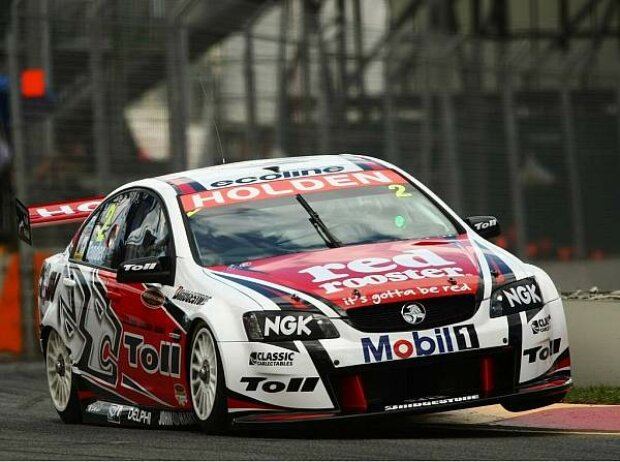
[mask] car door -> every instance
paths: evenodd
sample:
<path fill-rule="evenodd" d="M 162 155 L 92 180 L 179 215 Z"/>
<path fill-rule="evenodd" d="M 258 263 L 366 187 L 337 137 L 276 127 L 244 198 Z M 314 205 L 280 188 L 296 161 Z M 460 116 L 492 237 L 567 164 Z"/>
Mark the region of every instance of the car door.
<path fill-rule="evenodd" d="M 163 293 L 161 284 L 123 283 L 112 280 L 108 284 L 113 306 L 123 327 L 120 363 L 121 369 L 121 389 L 135 402 L 150 406 L 183 407 L 187 406 L 183 361 L 183 347 L 186 334 L 172 312 L 172 308 Z M 127 262 L 141 258 L 174 257 L 174 247 L 172 233 L 163 203 L 155 193 L 145 190 L 135 190 L 132 197 L 132 203 L 123 234 L 119 236 L 119 259 Z"/>
<path fill-rule="evenodd" d="M 116 392 L 120 383 L 119 364 L 123 328 L 113 306 L 109 291 L 109 281 L 115 278 L 114 267 L 118 258 L 118 237 L 122 231 L 131 202 L 131 193 L 124 192 L 116 195 L 103 203 L 96 212 L 92 214 L 82 227 L 71 251 L 62 276 L 62 285 L 59 300 L 59 312 L 62 328 L 72 353 L 75 364 L 80 370 L 80 375 L 97 396 L 104 397 Z"/>

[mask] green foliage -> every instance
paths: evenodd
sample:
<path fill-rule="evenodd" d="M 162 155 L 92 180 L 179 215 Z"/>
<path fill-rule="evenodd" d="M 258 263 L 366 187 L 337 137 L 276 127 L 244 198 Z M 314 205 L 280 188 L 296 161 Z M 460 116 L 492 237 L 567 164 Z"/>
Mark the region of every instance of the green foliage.
<path fill-rule="evenodd" d="M 575 387 L 571 390 L 563 401 L 564 403 L 585 404 L 620 404 L 620 387 L 603 386 Z"/>

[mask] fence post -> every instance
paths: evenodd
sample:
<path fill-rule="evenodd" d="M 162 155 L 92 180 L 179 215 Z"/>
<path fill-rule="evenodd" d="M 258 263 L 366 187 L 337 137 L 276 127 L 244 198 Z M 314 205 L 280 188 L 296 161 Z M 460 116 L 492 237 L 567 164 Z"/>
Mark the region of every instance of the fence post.
<path fill-rule="evenodd" d="M 256 116 L 256 102 L 254 56 L 254 39 L 252 35 L 252 26 L 251 24 L 246 27 L 244 34 L 245 45 L 244 56 L 245 95 L 246 105 L 246 135 L 247 151 L 250 158 L 259 158 Z"/>
<path fill-rule="evenodd" d="M 41 14 L 40 25 L 41 23 L 41 63 L 45 73 L 45 86 L 48 90 L 53 88 L 53 55 L 51 49 L 50 5 L 50 0 L 42 0 L 39 6 Z M 55 129 L 54 125 L 55 114 L 49 114 L 43 122 L 43 147 L 42 151 L 47 156 L 53 156 L 55 149 Z"/>
<path fill-rule="evenodd" d="M 319 76 L 319 92 L 318 105 L 319 111 L 318 115 L 319 133 L 319 150 L 321 154 L 327 154 L 331 152 L 332 146 L 333 104 L 332 97 L 333 97 L 331 77 L 329 65 L 329 58 L 323 38 L 321 25 L 319 21 L 319 16 L 318 11 L 313 17 L 313 31 L 318 44 Z"/>
<path fill-rule="evenodd" d="M 431 55 L 429 48 L 429 41 L 425 40 L 423 44 L 423 59 L 420 66 L 418 66 L 418 72 L 421 82 L 420 88 L 421 104 L 423 117 L 421 123 L 420 150 L 420 174 L 421 179 L 428 187 L 432 187 L 432 167 L 433 129 L 433 91 L 431 83 L 431 74 L 430 70 L 432 53 Z"/>
<path fill-rule="evenodd" d="M 347 112 L 349 92 L 348 67 L 347 64 L 347 26 L 345 0 L 337 0 L 336 5 L 336 16 L 335 20 L 337 25 L 337 52 L 336 50 L 337 60 L 338 90 L 336 93 L 336 103 L 334 124 L 338 142 L 336 145 L 338 150 L 341 150 L 343 135 L 346 135 L 347 125 Z"/>
<path fill-rule="evenodd" d="M 568 83 L 564 83 L 561 90 L 562 126 L 566 165 L 567 167 L 571 200 L 571 214 L 573 233 L 573 244 L 575 251 L 575 256 L 582 259 L 585 255 L 585 236 L 583 214 L 583 207 L 580 176 L 576 158 L 572 100 Z"/>
<path fill-rule="evenodd" d="M 385 156 L 391 162 L 398 163 L 399 157 L 399 149 L 397 123 L 395 119 L 395 114 L 393 89 L 392 68 L 391 64 L 394 45 L 394 39 L 391 33 L 392 29 L 392 22 L 391 13 L 386 14 L 386 34 L 389 38 L 385 45 L 383 61 L 383 97 L 384 141 Z"/>
<path fill-rule="evenodd" d="M 444 156 L 447 161 L 447 165 L 449 182 L 448 188 L 451 206 L 460 214 L 463 210 L 462 192 L 461 181 L 461 167 L 460 165 L 456 137 L 454 101 L 450 89 L 450 62 L 449 57 L 450 49 L 447 42 L 447 37 L 442 34 L 443 47 L 442 51 L 440 71 L 441 77 L 439 94 L 439 98 L 441 107 L 441 130 L 443 141 Z"/>
<path fill-rule="evenodd" d="M 522 187 L 519 168 L 519 137 L 515 106 L 515 102 L 512 78 L 512 73 L 506 58 L 500 64 L 501 92 L 502 108 L 504 119 L 504 128 L 506 139 L 506 143 L 509 171 L 509 180 L 512 215 L 513 221 L 516 231 L 516 254 L 521 257 L 525 256 L 526 230 L 526 220 Z M 507 50 L 504 46 L 502 57 Z"/>
<path fill-rule="evenodd" d="M 355 76 L 354 81 L 357 86 L 358 109 L 361 115 L 361 118 L 365 123 L 368 119 L 368 115 L 366 105 L 366 99 L 365 80 L 363 59 L 364 51 L 364 39 L 362 31 L 362 15 L 361 0 L 353 0 L 353 42 L 354 48 Z"/>
<path fill-rule="evenodd" d="M 104 78 L 105 72 L 103 64 L 103 60 L 102 41 L 103 37 L 102 30 L 102 19 L 100 10 L 101 2 L 92 3 L 89 13 L 90 35 L 90 68 L 92 84 L 93 124 L 95 161 L 97 174 L 97 193 L 104 195 L 107 191 L 107 181 L 110 176 L 110 165 L 108 139 L 106 128 L 106 86 Z"/>
<path fill-rule="evenodd" d="M 620 82 L 619 82 L 616 87 L 616 109 L 617 131 L 617 139 L 616 152 L 620 154 Z"/>
<path fill-rule="evenodd" d="M 289 115 L 288 104 L 288 83 L 286 59 L 286 48 L 288 37 L 289 4 L 289 0 L 284 0 L 281 4 L 280 12 L 279 35 L 277 62 L 277 94 L 275 138 L 275 147 L 273 155 L 280 156 L 285 155 L 288 151 L 288 119 Z M 302 2 L 302 8 L 306 8 L 305 2 Z M 302 46 L 307 47 L 307 43 L 303 42 Z M 305 99 L 309 95 L 304 95 Z M 304 122 L 308 123 L 307 118 Z"/>
<path fill-rule="evenodd" d="M 24 124 L 21 104 L 20 83 L 19 53 L 21 48 L 19 39 L 20 29 L 18 12 L 21 1 L 15 0 L 12 5 L 11 14 L 11 24 L 7 31 L 7 47 L 10 82 L 10 95 L 12 138 L 14 157 L 15 186 L 17 195 L 23 202 L 28 203 L 28 190 L 26 182 L 26 167 L 25 156 L 26 152 L 24 140 Z M 34 300 L 34 294 L 33 253 L 31 247 L 19 240 L 20 276 L 20 298 L 22 313 L 22 355 L 27 358 L 35 357 Z"/>
<path fill-rule="evenodd" d="M 174 16 L 169 18 L 166 62 L 167 66 L 168 93 L 169 129 L 169 151 L 173 154 L 172 163 L 174 170 L 179 171 L 186 169 L 188 157 L 187 129 L 187 69 L 188 65 L 186 31 L 179 17 Z"/>
<path fill-rule="evenodd" d="M 313 112 L 312 91 L 311 87 L 312 81 L 310 57 L 311 13 L 309 10 L 310 4 L 307 2 L 299 2 L 300 16 L 300 42 L 298 46 L 300 87 L 303 125 L 302 124 L 299 137 L 302 146 L 312 152 L 316 152 L 318 148 L 312 128 L 313 115 L 316 111 Z"/>

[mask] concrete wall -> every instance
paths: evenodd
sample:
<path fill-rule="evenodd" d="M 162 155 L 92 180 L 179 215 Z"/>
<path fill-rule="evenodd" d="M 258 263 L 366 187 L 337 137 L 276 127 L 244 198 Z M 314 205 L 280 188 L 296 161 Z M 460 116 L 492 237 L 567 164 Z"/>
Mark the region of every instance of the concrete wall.
<path fill-rule="evenodd" d="M 620 302 L 565 300 L 564 305 L 566 315 L 571 354 L 573 376 L 576 386 L 601 385 L 620 386 Z"/>
<path fill-rule="evenodd" d="M 616 259 L 598 260 L 589 260 L 563 262 L 557 261 L 535 261 L 533 263 L 547 271 L 558 288 L 562 292 L 571 292 L 578 289 L 587 290 L 596 285 L 602 291 L 611 291 L 620 289 L 620 259 Z"/>

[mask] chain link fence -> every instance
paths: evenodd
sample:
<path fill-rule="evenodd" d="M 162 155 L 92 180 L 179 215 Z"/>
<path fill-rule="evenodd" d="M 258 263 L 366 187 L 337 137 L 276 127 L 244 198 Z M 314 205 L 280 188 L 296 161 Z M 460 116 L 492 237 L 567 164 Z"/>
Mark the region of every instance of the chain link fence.
<path fill-rule="evenodd" d="M 130 180 L 219 163 L 266 157 L 344 152 L 368 154 L 393 161 L 424 181 L 461 214 L 496 214 L 506 231 L 498 243 L 530 259 L 600 258 L 620 253 L 616 232 L 620 219 L 614 208 L 619 198 L 620 123 L 617 46 L 598 29 L 569 48 L 555 45 L 553 40 L 484 36 L 469 32 L 464 24 L 474 21 L 467 9 L 476 2 L 345 0 L 314 1 L 164 0 L 14 0 L 7 27 L 6 71 L 16 82 L 26 68 L 43 68 L 46 78 L 46 96 L 32 99 L 15 97 L 8 140 L 15 157 L 14 189 L 25 202 L 34 203 L 101 195 Z M 73 229 L 51 228 L 37 234 L 38 246 L 55 248 L 66 243 Z M 590 12 L 594 24 L 602 24 L 613 2 L 594 2 L 600 4 Z M 2 209 L 9 207 L 8 180 L 3 180 Z M 485 15 L 497 2 L 480 2 Z M 573 11 L 579 13 L 586 1 L 575 1 Z M 511 8 L 517 12 L 526 2 L 514 2 Z M 451 30 L 460 21 L 461 31 Z"/>

